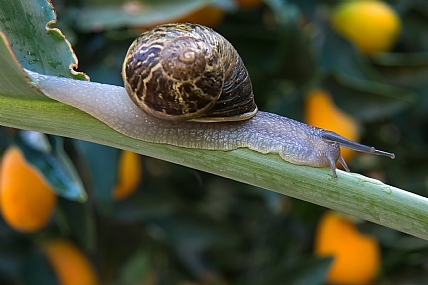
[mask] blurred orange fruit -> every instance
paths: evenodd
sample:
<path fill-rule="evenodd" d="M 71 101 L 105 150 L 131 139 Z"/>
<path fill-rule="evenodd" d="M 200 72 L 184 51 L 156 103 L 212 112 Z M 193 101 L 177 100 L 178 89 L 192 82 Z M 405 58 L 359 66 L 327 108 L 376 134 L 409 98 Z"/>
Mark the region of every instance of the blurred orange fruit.
<path fill-rule="evenodd" d="M 308 93 L 305 99 L 305 119 L 307 124 L 329 130 L 337 133 L 344 137 L 353 141 L 359 141 L 359 134 L 358 125 L 356 121 L 337 107 L 334 103 L 330 94 L 327 90 L 315 89 Z M 347 161 L 351 160 L 355 152 L 351 150 L 342 148 L 341 153 L 346 162 Z"/>
<path fill-rule="evenodd" d="M 159 25 L 167 23 L 192 23 L 204 25 L 212 28 L 220 24 L 223 19 L 225 14 L 224 10 L 218 7 L 210 5 L 206 5 L 199 8 L 183 15 L 178 16 L 177 18 L 170 18 L 165 20 L 165 21 L 148 24 L 139 26 L 138 29 L 148 30 L 153 28 Z"/>
<path fill-rule="evenodd" d="M 183 16 L 176 20 L 174 21 L 179 22 L 183 22 L 194 23 L 204 25 L 210 27 L 214 27 L 216 26 L 223 20 L 225 13 L 221 8 L 213 6 L 204 6 L 194 11 L 189 14 Z"/>
<path fill-rule="evenodd" d="M 327 277 L 327 281 L 334 284 L 359 285 L 370 284 L 376 277 L 379 271 L 381 258 L 379 244 L 375 238 L 359 233 L 354 222 L 339 215 L 332 211 L 327 211 L 321 218 L 316 229 L 314 250 L 317 255 L 322 256 L 333 256 L 334 259 Z"/>
<path fill-rule="evenodd" d="M 61 285 L 94 285 L 99 283 L 94 269 L 88 259 L 76 245 L 66 240 L 57 239 L 55 240 L 50 240 L 44 244 L 43 248 L 48 260 L 54 271 Z"/>
<path fill-rule="evenodd" d="M 21 150 L 14 146 L 7 149 L 3 155 L 1 166 L 0 197 L 0 207 L 3 217 L 7 224 L 17 231 L 27 233 L 34 232 L 41 229 L 49 222 L 56 204 L 57 197 L 51 188 L 46 182 L 37 169 L 26 162 Z"/>
<path fill-rule="evenodd" d="M 263 3 L 263 0 L 235 0 L 239 7 L 245 9 L 250 9 L 254 8 L 258 6 L 262 3 Z"/>
<path fill-rule="evenodd" d="M 142 171 L 142 167 L 140 157 L 138 154 L 128 151 L 122 151 L 119 158 L 118 173 L 118 183 L 113 190 L 113 198 L 116 200 L 120 200 L 125 198 L 129 196 L 136 191 L 137 187 L 141 180 Z"/>
<path fill-rule="evenodd" d="M 401 28 L 400 18 L 394 10 L 387 4 L 381 1 L 346 1 L 337 6 L 332 15 L 332 24 L 337 31 L 352 41 L 364 52 L 368 54 L 379 52 L 388 51 L 395 43 Z"/>

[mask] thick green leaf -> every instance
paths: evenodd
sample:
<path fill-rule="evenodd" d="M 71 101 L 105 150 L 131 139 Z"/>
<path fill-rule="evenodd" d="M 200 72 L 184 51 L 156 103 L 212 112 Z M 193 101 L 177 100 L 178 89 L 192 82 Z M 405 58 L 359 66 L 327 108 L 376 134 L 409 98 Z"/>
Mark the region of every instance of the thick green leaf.
<path fill-rule="evenodd" d="M 9 1 L 5 0 L 0 0 L 0 30 L 7 38 L 19 63 L 24 67 L 30 70 L 41 72 L 45 74 L 58 75 L 80 79 L 85 79 L 85 75 L 74 72 L 73 68 L 77 67 L 77 59 L 64 35 L 57 29 L 51 27 L 56 21 L 56 16 L 52 4 L 46 0 L 36 0 L 32 1 L 22 0 Z M 44 22 L 44 26 L 39 24 Z"/>
<path fill-rule="evenodd" d="M 1 64 L 0 73 L 0 88 L 2 96 L 12 96 L 16 98 L 41 99 L 46 100 L 47 98 L 39 93 L 38 93 L 36 89 L 29 89 L 28 86 L 26 77 L 23 72 L 22 67 L 18 64 L 17 60 L 10 47 L 10 45 L 5 35 L 0 32 L 0 60 Z"/>
<path fill-rule="evenodd" d="M 71 69 L 77 66 L 77 60 L 68 42 L 59 30 L 50 27 L 57 19 L 51 3 L 45 0 L 25 1 L 16 1 L 12 2 L 0 0 L 0 47 L 1 68 L 0 75 L 0 87 L 4 96 L 11 96 L 18 98 L 37 101 L 48 99 L 37 92 L 37 88 L 29 89 L 26 76 L 22 72 L 22 67 L 48 74 L 53 74 L 76 78 L 85 79 L 85 75 L 76 73 Z M 86 194 L 74 167 L 63 150 L 59 138 L 53 138 L 54 147 L 52 153 L 38 151 L 27 147 L 22 147 L 27 159 L 40 170 L 59 195 L 65 197 L 82 201 L 86 200 Z M 44 25 L 36 24 L 37 23 L 44 23 Z"/>

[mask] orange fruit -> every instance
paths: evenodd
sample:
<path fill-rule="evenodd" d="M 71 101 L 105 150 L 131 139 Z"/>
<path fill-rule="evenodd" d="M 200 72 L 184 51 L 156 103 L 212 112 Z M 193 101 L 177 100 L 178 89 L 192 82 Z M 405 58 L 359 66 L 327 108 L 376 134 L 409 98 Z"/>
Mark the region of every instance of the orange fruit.
<path fill-rule="evenodd" d="M 186 22 L 199 24 L 204 25 L 210 27 L 214 27 L 218 25 L 223 19 L 225 14 L 224 10 L 218 7 L 207 5 L 209 6 L 204 6 L 194 11 L 175 20 L 173 21 L 180 22 Z"/>
<path fill-rule="evenodd" d="M 210 5 L 206 5 L 189 12 L 183 15 L 181 15 L 175 18 L 170 18 L 160 22 L 138 26 L 137 29 L 141 29 L 145 31 L 153 28 L 159 25 L 167 23 L 192 23 L 204 25 L 210 27 L 214 27 L 218 25 L 223 19 L 225 14 L 224 10 L 218 7 Z"/>
<path fill-rule="evenodd" d="M 239 7 L 245 9 L 250 9 L 255 8 L 260 5 L 263 1 L 261 0 L 235 0 Z"/>
<path fill-rule="evenodd" d="M 61 285 L 93 285 L 98 284 L 98 278 L 92 265 L 88 259 L 78 247 L 69 241 L 60 239 L 50 240 L 43 245 L 43 249 L 51 266 L 57 277 Z"/>
<path fill-rule="evenodd" d="M 334 259 L 327 276 L 327 281 L 334 284 L 359 285 L 370 284 L 376 277 L 379 271 L 381 258 L 379 244 L 375 238 L 359 233 L 354 222 L 339 215 L 332 211 L 327 211 L 321 218 L 316 230 L 314 250 L 317 255 L 322 256 L 333 256 Z"/>
<path fill-rule="evenodd" d="M 1 169 L 0 194 L 0 208 L 4 219 L 9 226 L 18 231 L 26 233 L 34 232 L 44 227 L 49 221 L 55 208 L 57 197 L 51 188 L 44 179 L 37 169 L 26 162 L 21 150 L 14 146 L 7 148 L 2 158 Z"/>
<path fill-rule="evenodd" d="M 348 139 L 355 141 L 359 141 L 359 131 L 357 122 L 351 117 L 338 108 L 334 103 L 330 94 L 326 90 L 316 89 L 308 93 L 305 99 L 305 119 L 307 124 L 332 131 Z M 342 148 L 341 153 L 346 162 L 353 158 L 355 152 L 351 150 Z"/>
<path fill-rule="evenodd" d="M 388 51 L 395 43 L 401 28 L 400 18 L 394 10 L 387 4 L 381 1 L 345 1 L 337 6 L 332 15 L 332 25 L 338 32 L 352 41 L 358 46 L 360 50 L 368 54 L 379 52 Z"/>
<path fill-rule="evenodd" d="M 118 183 L 113 190 L 113 198 L 116 200 L 120 200 L 125 198 L 129 196 L 136 191 L 137 187 L 141 180 L 142 171 L 142 167 L 140 157 L 138 154 L 128 151 L 122 151 L 119 158 L 118 175 Z"/>

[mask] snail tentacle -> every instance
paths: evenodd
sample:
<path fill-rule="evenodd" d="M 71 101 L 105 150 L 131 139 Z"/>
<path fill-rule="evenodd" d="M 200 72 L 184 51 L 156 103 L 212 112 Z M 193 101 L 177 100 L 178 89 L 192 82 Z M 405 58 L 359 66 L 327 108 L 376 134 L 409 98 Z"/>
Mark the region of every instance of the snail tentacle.
<path fill-rule="evenodd" d="M 393 159 L 395 158 L 395 154 L 389 152 L 378 150 L 373 147 L 363 145 L 353 141 L 347 139 L 333 132 L 325 130 L 322 135 L 322 137 L 324 140 L 338 143 L 343 147 L 353 150 L 377 155 L 387 156 Z"/>

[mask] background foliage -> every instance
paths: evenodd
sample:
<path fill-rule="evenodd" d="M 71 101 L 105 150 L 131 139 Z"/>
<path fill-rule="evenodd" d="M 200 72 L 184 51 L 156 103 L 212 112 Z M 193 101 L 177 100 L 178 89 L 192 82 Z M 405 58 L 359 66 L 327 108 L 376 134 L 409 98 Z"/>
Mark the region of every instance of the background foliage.
<path fill-rule="evenodd" d="M 86 194 L 80 184 L 72 188 L 63 187 L 53 218 L 47 227 L 34 234 L 18 234 L 0 219 L 0 284 L 37 284 L 38 280 L 45 280 L 43 284 L 56 284 L 51 271 L 44 256 L 40 254 L 40 244 L 50 237 L 63 237 L 74 241 L 91 258 L 102 284 L 322 284 L 330 263 L 330 259 L 317 257 L 313 252 L 315 229 L 323 208 L 261 189 L 143 156 L 142 181 L 133 195 L 121 201 L 113 201 L 112 190 L 117 180 L 117 165 L 119 150 L 89 143 L 49 136 L 46 143 L 56 150 L 53 156 L 59 164 L 45 168 L 45 174 L 59 169 L 69 174 L 61 177 L 81 178 L 89 199 L 82 204 Z M 232 1 L 155 1 L 127 2 L 118 0 L 102 1 L 55 0 L 53 4 L 58 15 L 57 27 L 68 37 L 79 60 L 79 70 L 88 74 L 92 81 L 121 85 L 120 68 L 128 46 L 144 30 L 162 22 L 195 21 L 212 26 L 234 44 L 250 73 L 259 109 L 304 121 L 306 95 L 314 88 L 323 88 L 331 94 L 337 106 L 351 116 L 359 126 L 361 142 L 394 152 L 398 158 L 394 161 L 359 154 L 350 162 L 351 169 L 427 197 L 427 143 L 428 81 L 424 80 L 428 72 L 428 4 L 424 1 L 390 1 L 402 21 L 402 29 L 397 42 L 391 51 L 367 56 L 331 27 L 329 17 L 338 1 L 265 1 L 247 8 Z M 368 223 L 360 223 L 359 229 L 374 236 L 380 243 L 382 251 L 382 268 L 376 284 L 422 284 L 427 277 L 428 243 L 392 230 Z M 14 130 L 0 128 L 0 146 L 3 151 L 13 142 L 27 151 L 26 158 L 39 165 L 52 160 L 51 156 L 29 153 L 36 143 Z M 136 13 L 131 17 L 122 14 L 130 9 Z M 77 173 L 68 161 L 68 155 L 76 168 Z M 69 185 L 68 181 L 60 180 L 58 184 Z"/>

